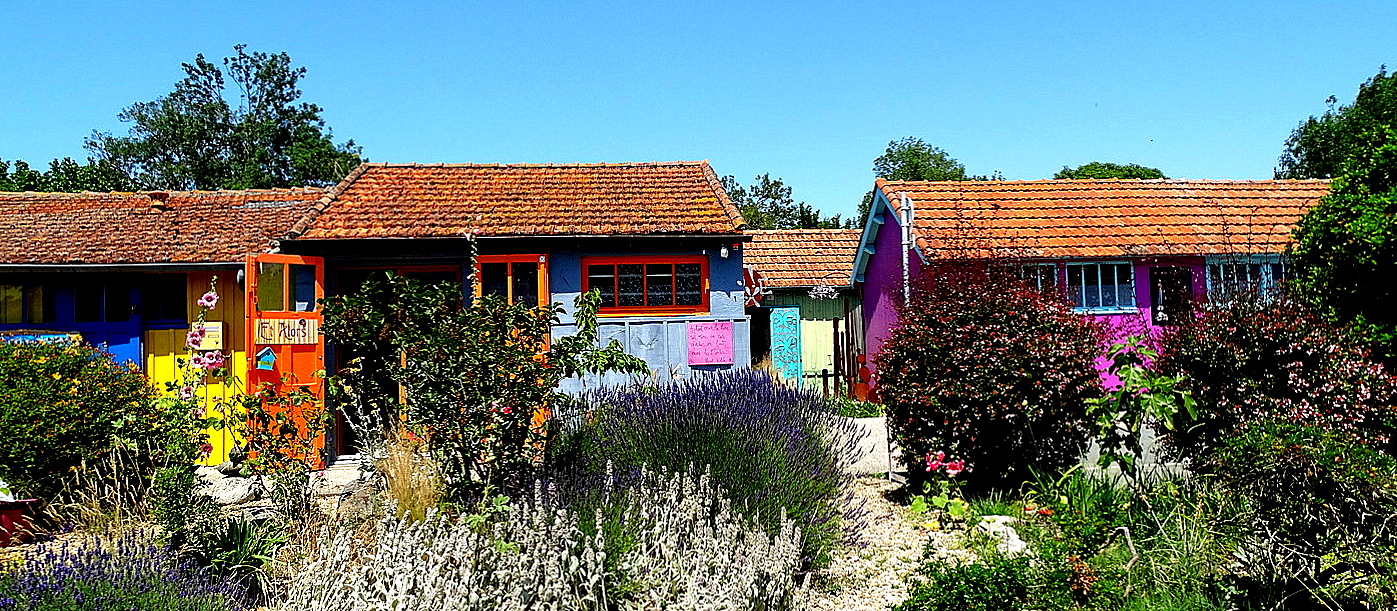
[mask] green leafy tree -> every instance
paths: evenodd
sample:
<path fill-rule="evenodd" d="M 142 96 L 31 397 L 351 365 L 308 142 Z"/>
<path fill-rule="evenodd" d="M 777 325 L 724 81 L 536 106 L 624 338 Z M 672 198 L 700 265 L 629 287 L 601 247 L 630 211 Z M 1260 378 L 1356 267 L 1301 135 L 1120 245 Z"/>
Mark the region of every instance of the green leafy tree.
<path fill-rule="evenodd" d="M 1397 308 L 1393 307 L 1397 289 L 1389 279 L 1397 276 L 1397 130 L 1389 125 L 1363 136 L 1373 147 L 1356 152 L 1347 162 L 1343 171 L 1332 183 L 1331 191 L 1303 216 L 1294 232 L 1295 242 L 1290 255 L 1297 273 L 1296 291 L 1334 322 L 1352 325 L 1371 340 L 1380 357 L 1389 364 L 1397 362 Z"/>
<path fill-rule="evenodd" d="M 1360 86 L 1355 101 L 1350 105 L 1335 107 L 1337 100 L 1333 95 L 1327 99 L 1328 109 L 1321 117 L 1310 117 L 1298 126 L 1286 141 L 1286 148 L 1275 171 L 1275 178 L 1283 179 L 1331 178 L 1339 175 L 1350 158 L 1378 147 L 1375 138 L 1382 138 L 1382 128 L 1397 125 L 1397 74 L 1387 74 L 1385 64 L 1378 73 Z"/>
<path fill-rule="evenodd" d="M 192 63 L 181 64 L 186 75 L 170 94 L 149 102 L 138 102 L 119 113 L 120 120 L 133 124 L 127 137 L 95 132 L 86 144 L 91 151 L 121 170 L 140 186 L 158 189 L 221 189 L 263 188 L 334 184 L 362 161 L 361 150 L 351 141 L 336 145 L 317 105 L 298 101 L 302 92 L 297 86 L 307 69 L 293 66 L 287 53 L 245 52 L 245 45 L 236 45 L 234 55 L 223 59 L 223 70 L 199 54 Z M 237 106 L 228 104 L 229 94 L 237 98 Z"/>
<path fill-rule="evenodd" d="M 721 178 L 721 182 L 733 203 L 738 207 L 750 229 L 832 229 L 853 227 L 853 219 L 843 220 L 840 215 L 825 216 L 817 209 L 803 202 L 796 202 L 792 196 L 792 189 L 779 178 L 772 179 L 768 173 L 756 176 L 752 185 L 743 187 L 732 174 Z"/>
<path fill-rule="evenodd" d="M 1073 168 L 1065 167 L 1053 176 L 1054 179 L 1108 179 L 1112 178 L 1129 179 L 1167 179 L 1163 172 L 1155 168 L 1146 167 L 1135 164 L 1118 164 L 1106 162 L 1093 162 Z"/>
<path fill-rule="evenodd" d="M 885 152 L 874 160 L 873 171 L 878 178 L 900 181 L 956 181 L 979 180 L 1002 180 L 1003 176 L 997 172 L 989 176 L 967 174 L 965 166 L 943 150 L 917 138 L 909 136 L 900 140 L 890 141 Z M 873 192 L 866 193 L 860 205 L 859 219 L 866 218 L 873 200 Z"/>
<path fill-rule="evenodd" d="M 12 171 L 10 163 L 0 160 L 0 191 L 73 192 L 91 191 L 98 192 L 123 191 L 132 190 L 132 183 L 122 170 L 106 160 L 96 160 L 89 158 L 85 164 L 80 164 L 71 158 L 50 161 L 49 171 L 41 172 L 32 168 L 24 160 L 14 160 Z"/>

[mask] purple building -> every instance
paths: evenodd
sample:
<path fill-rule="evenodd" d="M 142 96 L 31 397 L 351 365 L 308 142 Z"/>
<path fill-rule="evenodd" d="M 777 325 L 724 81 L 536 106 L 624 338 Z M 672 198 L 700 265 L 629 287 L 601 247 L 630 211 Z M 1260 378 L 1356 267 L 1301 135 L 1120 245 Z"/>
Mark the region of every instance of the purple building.
<path fill-rule="evenodd" d="M 874 199 L 854 264 L 854 283 L 862 296 L 866 354 L 877 355 L 897 321 L 897 310 L 927 263 L 951 260 L 1011 260 L 1021 267 L 1025 279 L 1043 289 L 1063 291 L 1079 313 L 1105 319 L 1117 338 L 1155 330 L 1186 311 L 1195 299 L 1241 289 L 1267 289 L 1286 278 L 1284 252 L 1298 218 L 1328 192 L 1328 181 L 1066 180 L 958 182 L 875 181 Z"/>

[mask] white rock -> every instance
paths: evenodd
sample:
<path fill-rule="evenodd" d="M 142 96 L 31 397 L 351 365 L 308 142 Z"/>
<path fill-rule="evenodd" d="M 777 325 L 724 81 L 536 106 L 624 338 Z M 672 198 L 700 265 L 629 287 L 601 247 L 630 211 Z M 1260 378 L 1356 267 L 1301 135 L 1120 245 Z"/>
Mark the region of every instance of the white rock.
<path fill-rule="evenodd" d="M 1022 556 L 1028 552 L 1028 544 L 1019 537 L 1013 525 L 1020 521 L 1015 517 L 998 515 L 982 516 L 976 528 L 982 530 L 997 540 L 996 548 L 1005 558 L 1012 558 Z"/>

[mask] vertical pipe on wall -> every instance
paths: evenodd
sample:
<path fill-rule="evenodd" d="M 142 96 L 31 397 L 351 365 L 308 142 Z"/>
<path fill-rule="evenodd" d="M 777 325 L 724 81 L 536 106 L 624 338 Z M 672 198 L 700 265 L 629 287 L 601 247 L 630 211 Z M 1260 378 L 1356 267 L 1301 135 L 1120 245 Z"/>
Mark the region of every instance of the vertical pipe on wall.
<path fill-rule="evenodd" d="M 910 268 L 909 253 L 912 247 L 912 231 L 911 226 L 913 219 L 912 201 L 904 192 L 899 194 L 901 202 L 900 218 L 902 242 L 901 255 L 903 277 L 902 281 L 903 289 L 903 305 L 910 303 Z"/>

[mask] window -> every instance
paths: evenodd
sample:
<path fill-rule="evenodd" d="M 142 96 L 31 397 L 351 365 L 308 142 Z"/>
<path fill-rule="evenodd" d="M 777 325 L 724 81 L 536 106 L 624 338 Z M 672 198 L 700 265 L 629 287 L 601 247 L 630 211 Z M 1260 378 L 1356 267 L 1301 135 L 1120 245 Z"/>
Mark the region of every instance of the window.
<path fill-rule="evenodd" d="M 315 310 L 316 280 L 316 269 L 314 265 L 261 261 L 257 263 L 256 308 L 260 311 L 281 311 L 310 312 Z"/>
<path fill-rule="evenodd" d="M 74 323 L 115 322 L 125 322 L 130 320 L 132 312 L 131 286 L 124 282 L 78 282 L 74 288 L 73 319 Z"/>
<path fill-rule="evenodd" d="M 1109 310 L 1132 310 L 1136 308 L 1132 266 L 1127 263 L 1094 263 L 1090 264 L 1067 264 L 1068 297 L 1075 308 L 1082 309 Z"/>
<path fill-rule="evenodd" d="M 1033 264 L 1020 266 L 1018 271 L 1020 277 L 1030 289 L 1033 289 L 1045 295 L 1051 295 L 1058 294 L 1058 267 L 1054 264 Z"/>
<path fill-rule="evenodd" d="M 142 298 L 143 312 L 147 320 L 172 323 L 187 323 L 187 310 L 189 301 L 187 295 L 187 280 L 183 274 L 155 274 L 145 279 Z"/>
<path fill-rule="evenodd" d="M 1216 299 L 1222 299 L 1254 293 L 1265 294 L 1273 292 L 1287 279 L 1285 263 L 1277 260 L 1266 262 L 1227 262 L 1211 263 L 1207 265 L 1209 297 Z"/>
<path fill-rule="evenodd" d="M 0 324 L 38 324 L 54 322 L 54 288 L 41 285 L 12 283 L 14 284 L 0 284 Z"/>
<path fill-rule="evenodd" d="M 583 260 L 584 290 L 598 289 L 601 296 L 601 311 L 616 314 L 670 314 L 706 312 L 708 308 L 708 280 L 707 257 L 698 256 L 644 257 L 588 257 Z"/>
<path fill-rule="evenodd" d="M 551 301 L 548 291 L 546 257 L 542 255 L 480 255 L 477 262 L 477 276 L 476 295 L 499 295 L 505 297 L 509 303 L 534 306 Z"/>

